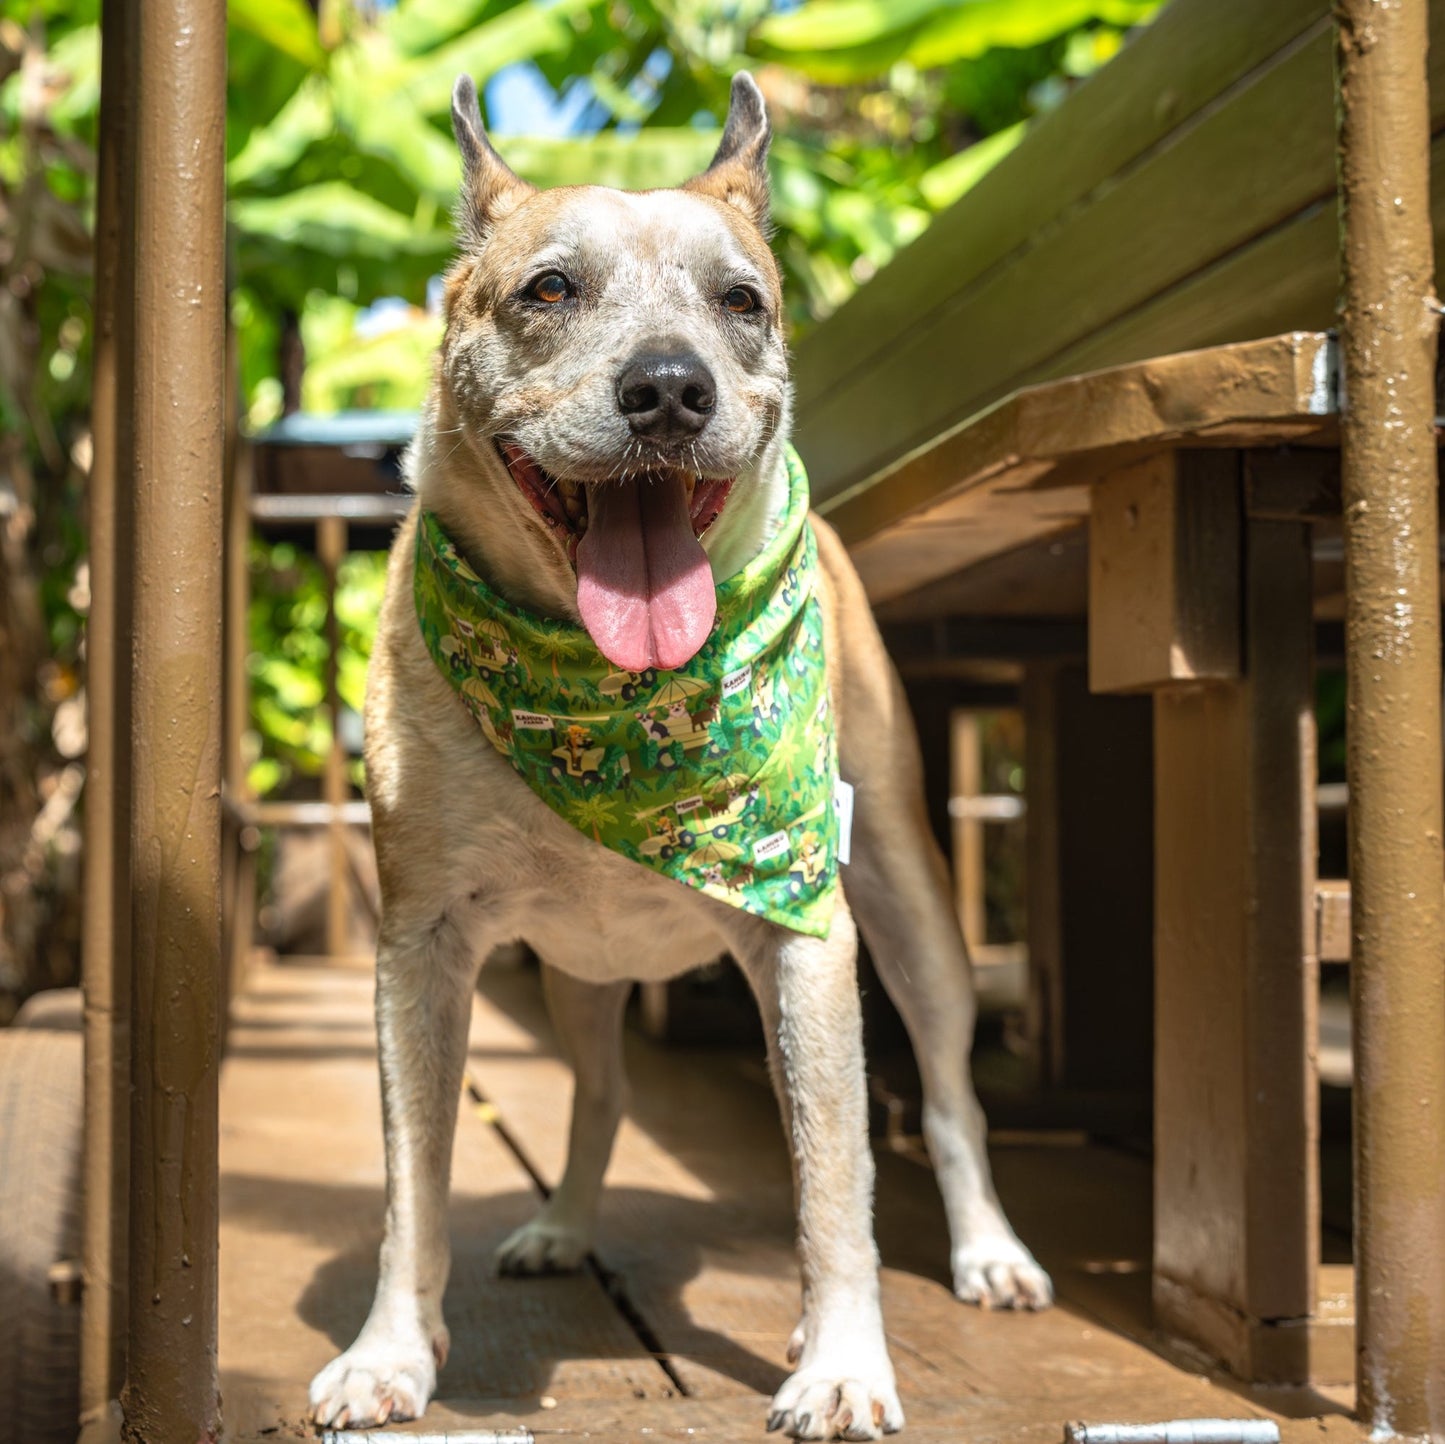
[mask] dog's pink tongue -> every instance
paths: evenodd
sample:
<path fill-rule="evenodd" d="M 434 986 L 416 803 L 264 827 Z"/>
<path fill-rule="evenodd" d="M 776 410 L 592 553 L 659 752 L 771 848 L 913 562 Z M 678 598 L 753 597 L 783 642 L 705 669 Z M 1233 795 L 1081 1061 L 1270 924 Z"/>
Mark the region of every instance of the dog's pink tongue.
<path fill-rule="evenodd" d="M 577 548 L 578 605 L 584 624 L 602 654 L 621 670 L 638 671 L 654 667 L 668 670 L 682 666 L 698 652 L 710 634 L 717 609 L 714 582 L 706 553 L 692 530 L 684 479 L 676 474 L 588 488 L 588 528 Z"/>

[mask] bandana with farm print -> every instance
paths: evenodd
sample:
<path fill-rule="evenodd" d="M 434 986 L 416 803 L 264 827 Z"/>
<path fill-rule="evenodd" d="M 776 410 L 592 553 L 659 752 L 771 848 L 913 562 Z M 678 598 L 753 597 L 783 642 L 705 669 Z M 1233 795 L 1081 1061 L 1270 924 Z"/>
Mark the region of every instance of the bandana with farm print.
<path fill-rule="evenodd" d="M 432 513 L 422 512 L 417 532 L 415 607 L 428 650 L 487 738 L 546 804 L 574 828 L 644 867 L 803 934 L 827 936 L 836 899 L 839 827 L 834 805 L 837 776 L 835 732 L 826 686 L 815 538 L 807 520 L 808 486 L 800 460 L 788 451 L 789 504 L 781 531 L 749 566 L 717 587 L 717 617 L 709 639 L 691 661 L 674 671 L 617 672 L 583 628 L 520 610 L 495 594 L 467 564 Z"/>

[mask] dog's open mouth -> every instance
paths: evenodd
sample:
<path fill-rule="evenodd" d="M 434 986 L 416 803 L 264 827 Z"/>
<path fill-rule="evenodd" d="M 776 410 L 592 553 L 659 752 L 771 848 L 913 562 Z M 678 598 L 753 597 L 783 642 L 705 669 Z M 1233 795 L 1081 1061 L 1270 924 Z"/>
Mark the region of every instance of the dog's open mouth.
<path fill-rule="evenodd" d="M 707 556 L 699 539 L 722 512 L 734 479 L 714 479 L 666 466 L 600 482 L 580 483 L 550 476 L 524 449 L 505 441 L 498 446 L 514 481 L 544 521 L 566 539 L 567 553 L 576 566 L 578 607 L 584 624 L 602 654 L 621 670 L 674 669 L 687 663 L 709 638 L 716 611 L 715 588 Z"/>

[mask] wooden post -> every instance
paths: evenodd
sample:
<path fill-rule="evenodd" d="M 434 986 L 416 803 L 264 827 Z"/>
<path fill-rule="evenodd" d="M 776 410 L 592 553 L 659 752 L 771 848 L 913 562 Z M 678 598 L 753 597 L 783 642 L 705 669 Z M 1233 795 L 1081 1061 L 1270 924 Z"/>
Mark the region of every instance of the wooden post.
<path fill-rule="evenodd" d="M 1155 1307 L 1162 1328 L 1200 1344 L 1243 1378 L 1295 1384 L 1309 1380 L 1319 1246 L 1315 1048 L 1318 979 L 1314 950 L 1315 786 L 1309 529 L 1299 522 L 1251 522 L 1245 544 L 1243 638 L 1247 674 L 1237 680 L 1162 689 L 1155 696 L 1156 915 Z"/>
<path fill-rule="evenodd" d="M 1435 382 L 1437 338 L 1429 184 L 1430 128 L 1426 59 L 1429 45 L 1426 0 L 1342 0 L 1337 4 L 1343 297 L 1342 491 L 1345 551 L 1352 984 L 1358 1412 L 1373 1434 L 1445 1437 L 1445 878 L 1442 874 L 1441 663 Z"/>
<path fill-rule="evenodd" d="M 237 812 L 249 802 L 243 746 L 248 722 L 249 684 L 247 675 L 249 590 L 248 553 L 251 530 L 250 505 L 253 458 L 250 444 L 241 438 L 228 436 L 228 451 L 235 450 L 226 472 L 223 649 L 223 783 L 228 799 Z M 223 931 L 228 995 L 233 998 L 243 984 L 253 934 L 256 878 L 253 829 L 234 816 L 225 829 L 223 893 Z M 239 401 L 232 390 L 230 395 L 233 406 Z"/>
<path fill-rule="evenodd" d="M 951 715 L 951 766 L 950 810 L 953 846 L 952 856 L 956 906 L 963 935 L 972 955 L 987 942 L 986 932 L 984 826 L 979 818 L 957 815 L 953 809 L 954 800 L 977 797 L 983 790 L 981 731 L 977 712 L 955 708 Z"/>
<path fill-rule="evenodd" d="M 1239 505 L 1238 457 L 1229 451 L 1162 452 L 1115 473 L 1095 491 L 1090 519 L 1090 687 L 1097 692 L 1118 692 L 1239 675 Z"/>
<path fill-rule="evenodd" d="M 336 957 L 347 951 L 349 879 L 341 808 L 347 797 L 346 754 L 341 732 L 342 707 L 339 688 L 340 626 L 336 606 L 339 569 L 347 548 L 347 522 L 341 515 L 326 515 L 317 522 L 317 551 L 324 571 L 327 600 L 328 657 L 326 675 L 326 695 L 332 733 L 323 776 L 323 800 L 333 809 L 328 831 L 328 860 L 329 866 L 325 942 L 328 955 Z"/>
<path fill-rule="evenodd" d="M 130 627 L 128 507 L 120 503 L 132 489 L 128 408 L 118 406 L 118 380 L 133 347 L 133 243 L 135 7 L 109 0 L 102 7 L 101 97 L 95 242 L 96 318 L 92 404 L 94 455 L 89 488 L 89 562 L 91 601 L 86 637 L 86 682 L 89 733 L 84 823 L 83 991 L 85 1068 L 83 1150 L 82 1303 L 80 1407 L 82 1423 L 101 1419 L 120 1391 L 125 1371 L 127 1207 L 129 1171 L 130 992 L 129 798 L 131 726 L 129 657 L 123 649 Z"/>
<path fill-rule="evenodd" d="M 139 40 L 135 137 L 134 349 L 122 381 L 122 405 L 133 428 L 133 758 L 131 816 L 131 915 L 133 948 L 128 1353 L 122 1436 L 133 1444 L 193 1444 L 218 1438 L 217 1299 L 219 1017 L 222 985 L 219 906 L 221 739 L 221 565 L 224 398 L 224 116 L 226 68 L 224 8 L 196 0 L 127 0 Z"/>
<path fill-rule="evenodd" d="M 1066 1063 L 1065 1038 L 1062 877 L 1059 831 L 1058 724 L 1057 710 L 1058 664 L 1034 663 L 1026 669 L 1021 698 L 1024 711 L 1026 812 L 1026 926 L 1030 980 L 1027 1028 L 1041 1083 L 1053 1088 L 1063 1084 Z"/>
<path fill-rule="evenodd" d="M 1145 697 L 1090 696 L 1084 665 L 1072 662 L 1031 663 L 1024 682 L 1028 947 L 1033 1007 L 1029 1024 L 1045 1084 L 1085 1099 L 1112 1100 L 1135 1113 L 1146 1108 L 1152 1067 L 1153 787 L 1150 701 Z"/>

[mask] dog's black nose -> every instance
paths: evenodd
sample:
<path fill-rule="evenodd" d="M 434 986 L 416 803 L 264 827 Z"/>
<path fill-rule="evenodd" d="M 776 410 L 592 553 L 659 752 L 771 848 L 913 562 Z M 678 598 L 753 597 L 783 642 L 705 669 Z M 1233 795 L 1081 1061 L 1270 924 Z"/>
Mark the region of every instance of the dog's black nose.
<path fill-rule="evenodd" d="M 715 380 L 706 366 L 694 354 L 651 354 L 634 358 L 617 379 L 616 392 L 618 406 L 635 434 L 661 440 L 697 435 L 707 423 L 716 405 Z"/>

